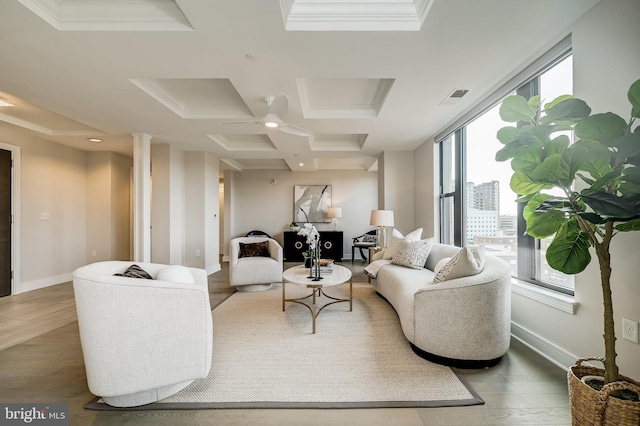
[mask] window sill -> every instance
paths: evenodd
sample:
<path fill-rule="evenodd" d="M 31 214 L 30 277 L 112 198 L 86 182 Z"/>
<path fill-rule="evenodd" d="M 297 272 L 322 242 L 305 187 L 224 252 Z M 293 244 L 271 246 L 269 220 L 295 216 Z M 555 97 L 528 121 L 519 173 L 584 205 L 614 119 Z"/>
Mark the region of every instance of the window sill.
<path fill-rule="evenodd" d="M 512 292 L 552 307 L 572 315 L 575 314 L 578 304 L 573 297 L 555 292 L 554 291 L 512 278 Z"/>

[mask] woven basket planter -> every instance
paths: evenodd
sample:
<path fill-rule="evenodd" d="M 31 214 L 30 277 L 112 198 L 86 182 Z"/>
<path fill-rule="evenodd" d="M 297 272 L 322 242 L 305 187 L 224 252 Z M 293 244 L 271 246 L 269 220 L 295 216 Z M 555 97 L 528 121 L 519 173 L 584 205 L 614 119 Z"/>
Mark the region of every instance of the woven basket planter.
<path fill-rule="evenodd" d="M 624 376 L 620 376 L 620 381 L 608 384 L 598 391 L 581 381 L 582 377 L 590 375 L 604 376 L 604 369 L 582 365 L 586 361 L 602 361 L 602 358 L 581 358 L 568 370 L 568 383 L 572 422 L 572 426 L 640 426 L 640 402 L 633 402 L 609 396 L 612 392 L 625 389 L 632 390 L 640 395 L 640 383 Z"/>

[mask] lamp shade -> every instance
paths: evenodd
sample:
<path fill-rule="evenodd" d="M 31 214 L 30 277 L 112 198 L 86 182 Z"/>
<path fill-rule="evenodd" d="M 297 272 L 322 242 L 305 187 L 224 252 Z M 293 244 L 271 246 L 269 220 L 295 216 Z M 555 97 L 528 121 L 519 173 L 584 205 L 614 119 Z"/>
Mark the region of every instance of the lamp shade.
<path fill-rule="evenodd" d="M 327 212 L 327 216 L 330 218 L 341 218 L 342 216 L 342 209 L 338 207 L 330 207 Z"/>
<path fill-rule="evenodd" d="M 394 215 L 393 211 L 389 210 L 371 210 L 370 225 L 379 226 L 394 226 Z"/>

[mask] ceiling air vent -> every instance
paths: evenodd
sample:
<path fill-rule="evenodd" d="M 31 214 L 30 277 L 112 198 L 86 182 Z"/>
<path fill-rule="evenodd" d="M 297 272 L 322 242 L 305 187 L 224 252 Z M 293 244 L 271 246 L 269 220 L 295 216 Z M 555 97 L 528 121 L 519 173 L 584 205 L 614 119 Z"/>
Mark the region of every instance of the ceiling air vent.
<path fill-rule="evenodd" d="M 451 105 L 456 103 L 470 91 L 467 89 L 454 89 L 451 93 L 447 95 L 444 100 L 440 102 L 440 105 Z"/>

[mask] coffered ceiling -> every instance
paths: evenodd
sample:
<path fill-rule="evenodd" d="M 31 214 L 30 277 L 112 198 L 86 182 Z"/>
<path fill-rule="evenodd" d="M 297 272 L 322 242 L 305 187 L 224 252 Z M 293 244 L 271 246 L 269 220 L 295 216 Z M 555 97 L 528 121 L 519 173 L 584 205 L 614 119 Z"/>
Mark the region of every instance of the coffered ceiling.
<path fill-rule="evenodd" d="M 223 168 L 295 170 L 376 169 L 376 159 L 383 151 L 414 150 L 499 84 L 568 33 L 571 24 L 598 0 L 355 0 L 4 0 L 0 2 L 0 99 L 15 106 L 0 106 L 0 127 L 26 132 L 48 140 L 86 150 L 109 150 L 132 155 L 132 133 L 150 133 L 153 143 L 174 143 L 186 149 L 211 152 L 221 159 Z M 281 92 L 288 96 L 288 109 L 281 117 L 284 122 L 309 130 L 311 136 L 298 136 L 250 122 L 264 118 L 268 109 L 267 98 Z M 462 97 L 450 97 L 458 90 L 469 91 Z M 87 141 L 93 137 L 103 139 L 99 144 Z"/>

